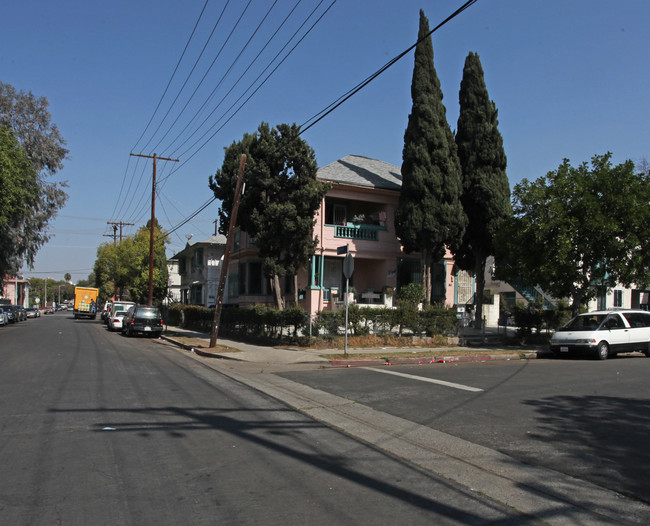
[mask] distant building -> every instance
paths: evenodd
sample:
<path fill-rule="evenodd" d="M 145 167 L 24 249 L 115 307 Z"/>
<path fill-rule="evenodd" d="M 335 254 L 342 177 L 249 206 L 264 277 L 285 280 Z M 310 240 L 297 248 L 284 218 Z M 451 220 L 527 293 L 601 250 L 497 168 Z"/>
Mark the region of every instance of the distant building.
<path fill-rule="evenodd" d="M 170 259 L 167 261 L 168 275 L 169 275 L 168 282 L 168 290 L 165 303 L 176 303 L 181 301 L 181 278 L 178 269 L 179 264 L 177 259 Z"/>
<path fill-rule="evenodd" d="M 206 306 L 215 306 L 217 298 L 217 291 L 222 268 L 226 242 L 226 236 L 218 235 L 194 243 L 188 242 L 185 248 L 169 259 L 177 261 L 178 270 L 177 274 L 179 283 L 178 287 L 179 299 L 181 303 Z M 172 283 L 176 278 L 170 276 Z"/>
<path fill-rule="evenodd" d="M 7 304 L 16 304 L 25 307 L 29 307 L 30 297 L 30 284 L 28 280 L 14 276 L 15 277 L 6 276 L 4 280 L 4 286 L 2 290 L 0 290 L 0 303 Z"/>

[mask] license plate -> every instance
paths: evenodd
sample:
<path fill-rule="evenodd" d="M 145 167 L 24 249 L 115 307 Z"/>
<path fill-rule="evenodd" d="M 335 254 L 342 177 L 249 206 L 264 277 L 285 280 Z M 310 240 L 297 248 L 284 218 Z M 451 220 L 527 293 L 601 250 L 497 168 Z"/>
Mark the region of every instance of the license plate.
<path fill-rule="evenodd" d="M 567 346 L 564 346 L 560 347 L 560 352 L 569 352 L 569 348 Z"/>
<path fill-rule="evenodd" d="M 144 326 L 144 331 L 147 332 L 147 331 L 151 331 L 151 327 L 147 326 L 145 328 Z"/>

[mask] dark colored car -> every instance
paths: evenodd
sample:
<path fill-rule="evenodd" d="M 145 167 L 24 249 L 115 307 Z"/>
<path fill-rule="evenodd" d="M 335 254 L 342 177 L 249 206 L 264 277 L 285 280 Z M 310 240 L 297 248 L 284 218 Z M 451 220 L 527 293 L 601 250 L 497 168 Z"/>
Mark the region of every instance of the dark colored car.
<path fill-rule="evenodd" d="M 156 307 L 148 305 L 136 305 L 129 308 L 123 319 L 122 326 L 122 332 L 128 336 L 133 336 L 134 334 L 141 333 L 150 336 L 157 336 L 161 334 L 163 329 L 163 322 L 160 310 Z"/>
<path fill-rule="evenodd" d="M 20 311 L 18 306 L 16 305 L 6 305 L 4 308 L 8 315 L 9 323 L 16 323 L 20 321 L 21 321 Z"/>

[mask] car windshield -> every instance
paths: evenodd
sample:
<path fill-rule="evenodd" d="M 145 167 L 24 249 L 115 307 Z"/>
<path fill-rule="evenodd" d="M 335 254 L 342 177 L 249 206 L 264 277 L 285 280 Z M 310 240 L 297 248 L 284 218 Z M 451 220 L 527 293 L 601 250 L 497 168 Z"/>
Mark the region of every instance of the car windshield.
<path fill-rule="evenodd" d="M 136 314 L 138 317 L 145 318 L 155 318 L 160 317 L 160 314 L 158 308 L 152 307 L 150 308 L 140 308 L 138 309 Z"/>
<path fill-rule="evenodd" d="M 124 317 L 126 315 L 126 311 L 122 310 L 121 310 L 114 313 L 114 317 Z"/>
<path fill-rule="evenodd" d="M 598 329 L 598 328 L 607 316 L 606 314 L 591 314 L 587 315 L 581 315 L 574 318 L 561 329 L 564 331 L 590 331 Z"/>

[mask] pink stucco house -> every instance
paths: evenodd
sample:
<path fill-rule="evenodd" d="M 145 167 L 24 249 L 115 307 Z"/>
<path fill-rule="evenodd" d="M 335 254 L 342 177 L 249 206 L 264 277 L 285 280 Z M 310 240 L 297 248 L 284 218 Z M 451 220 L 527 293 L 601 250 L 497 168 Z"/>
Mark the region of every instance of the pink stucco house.
<path fill-rule="evenodd" d="M 5 276 L 4 282 L 4 286 L 0 291 L 0 304 L 15 304 L 27 307 L 29 306 L 29 284 L 30 286 L 29 280 L 14 276 Z"/>
<path fill-rule="evenodd" d="M 396 236 L 393 223 L 401 185 L 400 169 L 388 163 L 359 156 L 350 155 L 319 169 L 317 177 L 331 184 L 331 188 L 323 200 L 315 219 L 314 235 L 318 238 L 318 246 L 309 266 L 298 275 L 301 306 L 311 313 L 341 307 L 346 284 L 343 272 L 344 257 L 339 249 L 346 246 L 354 259 L 354 272 L 349 285 L 355 289 L 354 301 L 359 304 L 382 306 L 389 302 L 383 293 L 386 289 L 396 290 L 411 282 L 421 282 L 420 254 L 405 254 Z M 228 303 L 246 305 L 273 302 L 253 241 L 243 232 L 236 232 L 233 244 L 233 250 L 228 271 Z M 434 299 L 449 307 L 469 303 L 474 295 L 474 283 L 470 275 L 455 268 L 450 252 L 434 267 Z M 290 290 L 291 283 L 286 283 L 286 290 Z"/>

